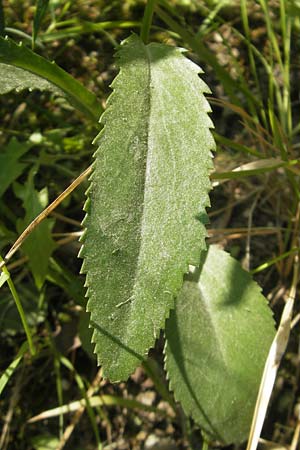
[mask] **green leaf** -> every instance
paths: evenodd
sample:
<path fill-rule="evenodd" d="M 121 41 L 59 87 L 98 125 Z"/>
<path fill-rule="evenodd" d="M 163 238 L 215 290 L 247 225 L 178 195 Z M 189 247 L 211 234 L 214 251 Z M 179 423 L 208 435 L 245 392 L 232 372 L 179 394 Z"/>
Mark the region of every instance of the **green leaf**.
<path fill-rule="evenodd" d="M 209 127 L 213 126 L 207 114 L 210 108 L 202 92 L 208 92 L 208 88 L 198 76 L 200 68 L 184 57 L 179 49 L 155 43 L 146 46 L 133 34 L 121 47 L 118 53 L 120 73 L 113 83 L 114 91 L 108 102 L 108 108 L 101 120 L 104 128 L 96 140 L 99 147 L 95 155 L 94 169 L 86 209 L 84 245 L 80 255 L 84 257 L 83 272 L 87 273 L 86 282 L 89 300 L 87 309 L 91 312 L 91 324 L 94 328 L 93 340 L 99 363 L 103 365 L 105 375 L 114 381 L 126 378 L 144 358 L 157 337 L 174 302 L 174 298 L 181 286 L 189 263 L 198 265 L 200 252 L 205 248 L 205 224 L 207 220 L 205 209 L 209 204 L 208 192 L 210 188 L 209 173 L 212 165 L 210 152 L 215 146 Z"/>
<path fill-rule="evenodd" d="M 12 76 L 12 80 L 11 89 L 16 89 L 19 85 L 19 89 L 28 88 L 28 82 L 24 79 L 28 76 L 32 84 L 30 89 L 41 89 L 50 88 L 50 84 L 55 86 L 49 90 L 57 90 L 62 91 L 71 104 L 85 115 L 94 120 L 98 120 L 99 116 L 102 111 L 102 108 L 95 95 L 88 90 L 70 75 L 54 63 L 49 61 L 33 52 L 22 44 L 18 45 L 13 41 L 7 38 L 0 37 L 0 46 L 1 80 L 6 78 L 5 88 L 7 92 L 9 76 Z M 6 66 L 11 66 L 22 69 L 23 75 L 18 71 L 9 71 Z M 47 80 L 49 84 L 45 84 L 41 79 Z M 23 83 L 21 79 L 23 77 Z"/>
<path fill-rule="evenodd" d="M 35 16 L 34 15 L 33 28 L 33 38 L 32 36 L 33 43 L 33 47 L 36 40 L 40 27 L 42 21 L 47 11 L 49 0 L 37 0 Z"/>
<path fill-rule="evenodd" d="M 37 228 L 33 230 L 23 244 L 22 249 L 29 260 L 29 265 L 33 275 L 37 288 L 41 289 L 48 272 L 49 259 L 55 247 L 55 244 L 52 238 L 51 233 L 54 223 L 53 219 L 44 219 Z M 34 175 L 33 171 L 30 173 L 25 187 L 20 185 L 16 185 L 15 188 L 16 195 L 23 201 L 23 206 L 26 212 L 25 217 L 17 222 L 17 229 L 20 234 L 29 224 L 48 204 L 48 196 L 47 187 L 38 192 L 35 190 L 33 181 Z"/>
<path fill-rule="evenodd" d="M 1 166 L 0 175 L 0 199 L 4 193 L 13 181 L 14 181 L 21 175 L 28 164 L 19 162 L 20 157 L 26 153 L 32 146 L 33 144 L 29 142 L 20 142 L 13 138 L 12 138 L 4 149 L 4 152 L 0 151 L 0 168 Z M 2 84 L 1 70 L 0 68 L 0 78 Z"/>
<path fill-rule="evenodd" d="M 0 95 L 5 94 L 14 90 L 17 92 L 21 92 L 23 90 L 34 90 L 49 91 L 61 96 L 65 96 L 64 92 L 55 85 L 51 83 L 47 80 L 36 75 L 28 71 L 24 71 L 23 69 L 5 64 L 0 63 L 0 77 L 1 81 L 0 90 Z"/>
<path fill-rule="evenodd" d="M 166 324 L 166 333 L 165 364 L 171 388 L 174 392 L 176 400 L 180 402 L 186 414 L 192 416 L 195 421 L 211 439 L 219 441 L 224 444 L 237 443 L 245 440 L 249 431 L 259 385 L 268 351 L 275 333 L 271 311 L 257 284 L 251 279 L 250 275 L 241 268 L 240 264 L 226 253 L 214 246 L 210 246 L 201 270 L 197 269 L 193 273 L 188 275 L 176 302 L 176 307 Z"/>

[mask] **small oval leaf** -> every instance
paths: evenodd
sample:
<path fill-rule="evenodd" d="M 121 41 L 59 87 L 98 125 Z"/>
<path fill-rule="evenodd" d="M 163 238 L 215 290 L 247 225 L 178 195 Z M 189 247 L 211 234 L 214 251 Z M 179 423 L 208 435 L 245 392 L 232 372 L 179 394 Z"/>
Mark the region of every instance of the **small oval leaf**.
<path fill-rule="evenodd" d="M 224 444 L 238 443 L 246 439 L 249 432 L 260 382 L 266 358 L 275 333 L 272 314 L 258 286 L 247 272 L 242 269 L 239 263 L 226 253 L 215 246 L 210 246 L 201 270 L 197 269 L 193 274 L 189 274 L 176 301 L 176 307 L 167 321 L 166 330 L 165 364 L 171 388 L 174 392 L 176 400 L 180 402 L 186 414 L 191 416 L 209 437 Z"/>

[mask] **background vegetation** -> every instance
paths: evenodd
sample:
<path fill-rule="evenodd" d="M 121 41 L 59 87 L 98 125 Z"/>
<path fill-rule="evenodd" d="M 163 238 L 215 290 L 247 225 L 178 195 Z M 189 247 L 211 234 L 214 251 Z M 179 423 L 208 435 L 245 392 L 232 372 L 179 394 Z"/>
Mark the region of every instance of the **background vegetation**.
<path fill-rule="evenodd" d="M 299 251 L 299 46 L 300 6 L 297 0 L 245 1 L 175 0 L 157 2 L 151 33 L 152 40 L 188 48 L 189 56 L 205 70 L 203 77 L 212 90 L 211 104 L 217 144 L 211 199 L 209 241 L 219 244 L 242 262 L 244 267 L 254 273 L 270 303 L 278 320 L 291 288 L 296 287 L 298 280 L 295 257 Z M 77 257 L 87 182 L 82 182 L 31 235 L 6 266 L 12 278 L 1 275 L 0 318 L 1 347 L 0 358 L 0 399 L 2 427 L 0 449 L 41 449 L 68 448 L 77 449 L 202 448 L 201 433 L 182 412 L 168 392 L 161 359 L 162 336 L 150 356 L 148 369 L 139 368 L 126 383 L 113 385 L 102 379 L 93 354 L 85 309 L 84 279 L 79 274 L 81 262 Z M 91 143 L 99 128 L 73 109 L 63 98 L 47 91 L 19 91 L 0 96 L 0 252 L 3 257 L 26 226 L 78 176 L 90 165 L 94 149 Z M 104 109 L 110 90 L 109 86 L 116 73 L 113 57 L 115 46 L 132 31 L 139 33 L 145 5 L 143 1 L 51 0 L 41 22 L 34 50 L 63 68 L 96 94 Z M 263 432 L 263 446 L 278 445 L 296 449 L 299 430 L 299 305 L 296 303 L 289 345 L 274 388 L 272 400 Z M 30 46 L 36 8 L 34 1 L 5 0 L 0 11 L 2 33 Z M 24 331 L 15 303 L 16 298 L 21 300 L 36 350 L 33 358 L 28 351 Z M 92 396 L 98 400 L 84 407 L 76 401 Z M 73 413 L 64 414 L 64 406 L 70 403 Z"/>

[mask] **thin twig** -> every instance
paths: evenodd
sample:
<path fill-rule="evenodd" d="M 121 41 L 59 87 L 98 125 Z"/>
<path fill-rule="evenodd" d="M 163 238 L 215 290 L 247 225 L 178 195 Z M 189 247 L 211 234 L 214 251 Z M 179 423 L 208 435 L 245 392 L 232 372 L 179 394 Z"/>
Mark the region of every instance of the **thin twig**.
<path fill-rule="evenodd" d="M 90 174 L 92 170 L 92 166 L 90 166 L 71 183 L 66 190 L 61 193 L 56 199 L 35 218 L 27 227 L 22 233 L 5 256 L 3 261 L 0 264 L 0 269 L 5 266 L 6 262 L 13 256 L 23 243 L 33 230 L 54 210 L 77 186 L 81 184 L 86 177 Z"/>
<path fill-rule="evenodd" d="M 53 211 L 51 214 L 51 216 L 52 216 L 63 222 L 68 223 L 72 225 L 76 226 L 80 228 L 82 227 L 82 224 L 78 221 L 65 216 L 59 213 Z"/>

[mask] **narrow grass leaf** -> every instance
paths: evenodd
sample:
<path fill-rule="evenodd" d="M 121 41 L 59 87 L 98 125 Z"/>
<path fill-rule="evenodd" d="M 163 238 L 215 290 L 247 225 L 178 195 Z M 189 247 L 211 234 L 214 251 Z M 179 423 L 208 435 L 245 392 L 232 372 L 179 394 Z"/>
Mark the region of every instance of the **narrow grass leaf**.
<path fill-rule="evenodd" d="M 43 19 L 46 13 L 48 8 L 49 0 L 37 0 L 36 5 L 36 9 L 34 17 L 33 26 L 33 35 L 32 40 L 33 48 Z"/>
<path fill-rule="evenodd" d="M 136 409 L 149 412 L 153 412 L 160 415 L 167 416 L 167 412 L 165 410 L 152 406 L 145 404 L 134 399 L 126 398 L 119 397 L 110 395 L 103 395 L 99 396 L 94 396 L 88 399 L 91 407 L 108 406 L 117 406 L 132 409 Z M 50 418 L 59 416 L 61 414 L 65 414 L 75 412 L 83 406 L 87 407 L 87 403 L 86 399 L 81 399 L 59 407 L 44 411 L 41 413 L 29 419 L 27 423 L 33 423 L 41 420 L 45 420 Z"/>
<path fill-rule="evenodd" d="M 24 309 L 17 291 L 15 287 L 14 283 L 11 278 L 8 270 L 4 264 L 1 269 L 3 273 L 7 275 L 7 283 L 10 291 L 13 298 L 19 314 L 22 324 L 24 330 L 26 335 L 29 348 L 31 355 L 35 355 L 36 351 L 33 341 L 32 335 Z M 0 257 L 0 262 L 4 262 L 1 256 Z M 4 309 L 4 316 L 6 311 Z M 3 313 L 0 315 L 3 316 Z M 1 321 L 2 323 L 2 316 Z"/>
<path fill-rule="evenodd" d="M 243 178 L 250 176 L 254 176 L 276 170 L 279 168 L 289 168 L 300 163 L 298 160 L 293 160 L 286 162 L 279 159 L 273 158 L 269 158 L 267 159 L 262 159 L 248 163 L 242 165 L 228 172 L 214 172 L 211 177 L 216 180 L 233 179 Z"/>
<path fill-rule="evenodd" d="M 198 265 L 200 252 L 205 248 L 205 224 L 207 220 L 205 209 L 209 203 L 208 192 L 210 188 L 209 173 L 212 166 L 211 153 L 214 143 L 210 130 L 212 124 L 207 114 L 210 109 L 203 93 L 209 90 L 198 76 L 200 68 L 183 56 L 181 51 L 172 47 L 153 43 L 146 46 L 133 34 L 121 47 L 118 53 L 120 72 L 113 84 L 114 91 L 108 102 L 108 108 L 101 120 L 104 129 L 95 141 L 100 146 L 95 155 L 94 169 L 86 207 L 85 232 L 81 254 L 84 258 L 83 272 L 87 273 L 86 282 L 89 301 L 87 308 L 91 313 L 91 324 L 94 329 L 93 340 L 99 363 L 103 365 L 104 375 L 114 381 L 127 378 L 137 365 L 142 362 L 164 326 L 165 319 L 174 303 L 174 298 L 181 286 L 183 275 L 188 269 L 188 263 Z"/>
<path fill-rule="evenodd" d="M 176 302 L 176 307 L 167 321 L 166 330 L 165 364 L 171 388 L 174 392 L 176 400 L 180 402 L 186 414 L 191 416 L 211 440 L 217 440 L 224 444 L 237 443 L 247 439 L 263 369 L 270 345 L 275 333 L 271 311 L 257 284 L 252 280 L 250 275 L 242 269 L 239 263 L 217 247 L 211 246 L 206 255 L 202 268 L 188 275 Z"/>
<path fill-rule="evenodd" d="M 219 134 L 213 131 L 213 135 L 217 143 L 223 146 L 227 147 L 231 150 L 236 150 L 236 151 L 244 153 L 253 155 L 259 158 L 264 158 L 264 155 L 258 151 L 254 149 L 250 148 L 243 144 L 238 143 Z"/>
<path fill-rule="evenodd" d="M 51 32 L 40 35 L 39 39 L 43 42 L 52 42 L 52 41 L 74 37 L 75 38 L 85 34 L 98 33 L 104 32 L 107 30 L 119 28 L 124 29 L 128 28 L 133 29 L 141 26 L 141 23 L 138 21 L 106 21 L 95 23 L 87 21 L 76 21 L 74 25 L 69 27 L 65 27 L 59 31 Z"/>
<path fill-rule="evenodd" d="M 28 343 L 24 342 L 21 346 L 19 351 L 16 357 L 2 374 L 0 378 L 0 395 L 1 395 L 5 387 L 13 374 L 18 366 L 24 355 L 28 350 Z"/>

